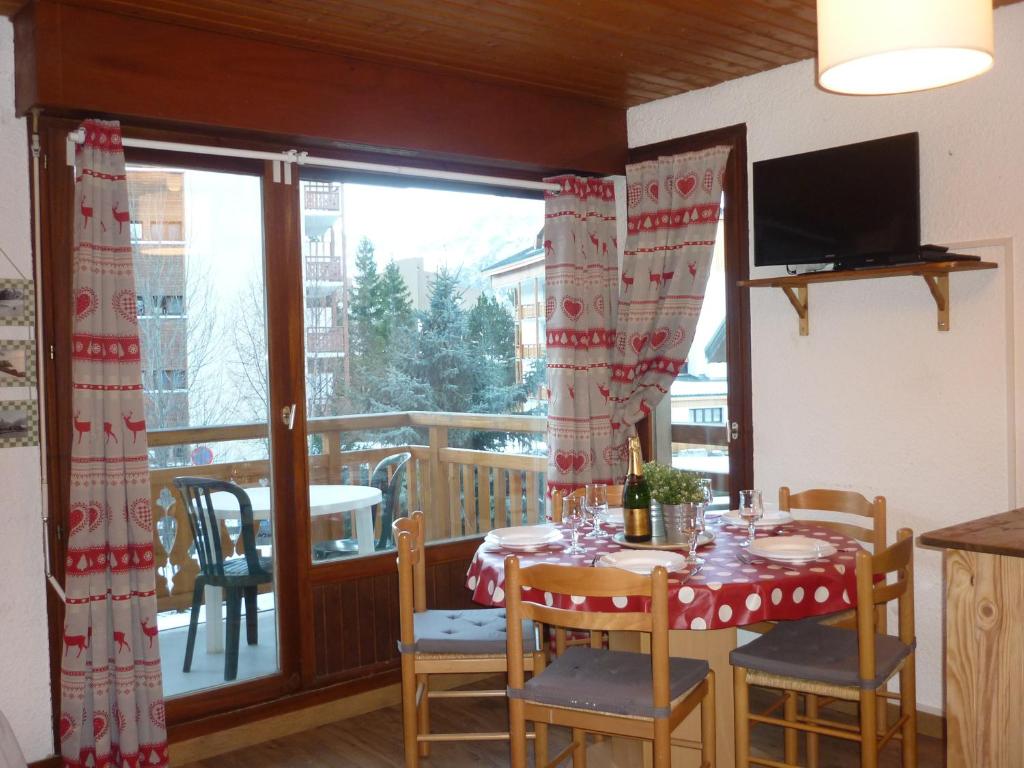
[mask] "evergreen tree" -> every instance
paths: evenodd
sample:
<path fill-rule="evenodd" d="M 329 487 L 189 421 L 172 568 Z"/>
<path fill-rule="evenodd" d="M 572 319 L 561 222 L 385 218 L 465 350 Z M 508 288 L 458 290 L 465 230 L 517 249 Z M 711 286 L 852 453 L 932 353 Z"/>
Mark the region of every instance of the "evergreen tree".
<path fill-rule="evenodd" d="M 363 237 L 358 244 L 355 263 L 356 269 L 349 312 L 350 316 L 351 351 L 354 359 L 369 358 L 375 351 L 377 332 L 383 312 L 381 290 L 381 277 L 378 273 L 374 246 L 368 238 Z"/>
<path fill-rule="evenodd" d="M 378 331 L 383 348 L 387 350 L 393 347 L 402 348 L 401 339 L 415 329 L 415 317 L 411 295 L 396 263 L 392 259 L 387 265 L 378 282 L 378 286 L 381 308 L 381 321 Z"/>

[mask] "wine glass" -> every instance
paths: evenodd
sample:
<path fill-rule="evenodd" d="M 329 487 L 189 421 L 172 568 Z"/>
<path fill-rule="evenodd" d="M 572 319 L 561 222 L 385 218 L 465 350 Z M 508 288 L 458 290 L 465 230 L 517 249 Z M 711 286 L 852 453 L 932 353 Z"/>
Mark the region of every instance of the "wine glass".
<path fill-rule="evenodd" d="M 745 546 L 749 547 L 754 541 L 755 537 L 755 525 L 756 521 L 762 518 L 764 513 L 762 494 L 760 490 L 752 489 L 754 490 L 741 490 L 739 493 L 739 516 L 748 522 L 748 537 L 746 541 L 741 542 L 741 546 Z"/>
<path fill-rule="evenodd" d="M 714 503 L 714 495 L 712 487 L 712 480 L 709 478 L 700 478 L 699 483 L 702 489 L 704 498 L 705 510 L 709 510 Z"/>
<path fill-rule="evenodd" d="M 581 498 L 577 496 L 570 496 L 565 499 L 564 506 L 563 519 L 570 525 L 571 533 L 571 546 L 565 551 L 571 554 L 582 554 L 586 551 L 583 547 L 579 545 L 579 527 L 585 520 L 585 515 Z"/>
<path fill-rule="evenodd" d="M 607 485 L 603 483 L 592 483 L 585 486 L 585 505 L 593 523 L 592 538 L 599 539 L 605 539 L 610 538 L 608 533 L 603 529 L 601 524 L 605 521 L 608 505 Z"/>
<path fill-rule="evenodd" d="M 699 537 L 704 530 L 703 511 L 703 504 L 685 504 L 681 522 L 684 541 L 688 547 L 688 553 L 686 559 L 687 564 L 692 570 L 704 564 L 703 558 L 698 557 L 696 553 Z"/>

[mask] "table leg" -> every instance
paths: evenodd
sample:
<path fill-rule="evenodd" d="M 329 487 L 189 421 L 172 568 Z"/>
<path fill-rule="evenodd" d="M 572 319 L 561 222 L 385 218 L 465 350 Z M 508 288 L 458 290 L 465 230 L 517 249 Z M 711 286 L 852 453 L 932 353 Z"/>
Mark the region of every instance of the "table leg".
<path fill-rule="evenodd" d="M 371 507 L 364 507 L 356 510 L 356 535 L 358 547 L 358 551 L 360 555 L 366 555 L 375 553 L 375 541 L 374 530 Z"/>
<path fill-rule="evenodd" d="M 223 603 L 223 593 L 222 588 L 214 586 L 205 586 L 206 625 L 207 653 L 224 653 L 224 624 L 222 607 Z"/>

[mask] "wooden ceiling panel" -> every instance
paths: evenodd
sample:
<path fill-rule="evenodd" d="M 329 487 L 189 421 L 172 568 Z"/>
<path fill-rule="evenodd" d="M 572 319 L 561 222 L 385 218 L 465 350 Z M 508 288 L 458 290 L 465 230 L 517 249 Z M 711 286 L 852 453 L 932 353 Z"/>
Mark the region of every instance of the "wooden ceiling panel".
<path fill-rule="evenodd" d="M 62 0 L 72 4 L 241 36 L 280 42 L 376 61 L 440 70 L 547 91 L 562 92 L 613 106 L 625 107 L 719 83 L 815 56 L 815 0 Z M 24 0 L 0 0 L 0 13 L 12 14 Z M 1016 0 L 997 0 L 995 5 L 1005 5 Z"/>

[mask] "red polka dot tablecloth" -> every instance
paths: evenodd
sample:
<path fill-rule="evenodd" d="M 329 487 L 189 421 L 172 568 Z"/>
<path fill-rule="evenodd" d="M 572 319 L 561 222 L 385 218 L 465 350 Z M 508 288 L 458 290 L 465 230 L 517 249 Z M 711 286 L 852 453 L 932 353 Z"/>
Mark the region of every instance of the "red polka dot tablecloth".
<path fill-rule="evenodd" d="M 838 551 L 832 556 L 799 564 L 776 562 L 749 556 L 739 542 L 745 541 L 746 530 L 708 520 L 708 528 L 715 533 L 715 541 L 697 551 L 706 563 L 697 573 L 669 573 L 669 620 L 672 629 L 704 630 L 741 626 L 767 620 L 792 620 L 844 610 L 853 606 L 855 599 L 855 554 L 859 547 L 856 541 L 816 524 L 797 522 L 768 531 L 758 531 L 758 537 L 781 534 L 810 536 L 831 543 Z M 624 549 L 611 539 L 580 538 L 587 552 L 573 556 L 559 549 L 512 553 L 484 542 L 478 549 L 467 573 L 467 585 L 477 603 L 489 606 L 504 606 L 504 557 L 517 553 L 523 566 L 542 563 L 590 566 L 598 556 Z M 529 590 L 523 594 L 530 600 L 561 608 L 587 611 L 643 610 L 645 601 L 638 597 L 588 598 Z M 564 539 L 569 540 L 569 529 L 563 526 Z"/>

